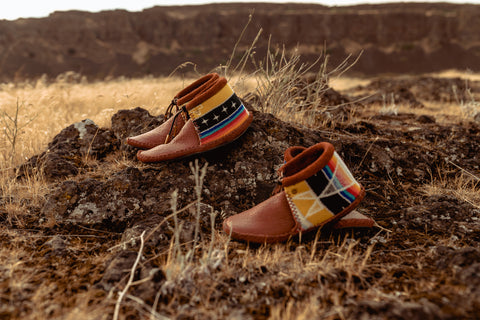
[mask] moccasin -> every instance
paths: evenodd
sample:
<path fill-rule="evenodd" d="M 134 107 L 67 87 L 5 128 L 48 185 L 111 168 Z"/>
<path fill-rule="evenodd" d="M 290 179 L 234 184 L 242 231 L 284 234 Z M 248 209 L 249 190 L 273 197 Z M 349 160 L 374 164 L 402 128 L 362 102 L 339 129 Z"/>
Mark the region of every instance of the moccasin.
<path fill-rule="evenodd" d="M 185 122 L 183 117 L 173 117 L 173 109 L 175 108 L 177 112 L 187 103 L 197 96 L 204 92 L 218 81 L 220 77 L 215 73 L 211 73 L 200 78 L 176 94 L 166 111 L 165 114 L 166 121 L 159 126 L 145 133 L 127 138 L 126 143 L 134 147 L 142 149 L 150 149 L 159 145 L 166 143 L 174 137 L 181 129 L 184 126 Z"/>
<path fill-rule="evenodd" d="M 288 151 L 294 156 L 279 169 L 283 176 L 281 180 L 281 190 L 265 201 L 250 209 L 226 219 L 223 224 L 224 231 L 234 239 L 260 243 L 268 243 L 284 241 L 294 235 L 311 231 L 327 224 L 337 222 L 357 207 L 365 194 L 364 188 L 355 180 L 350 171 L 330 143 L 322 142 L 297 153 L 296 149 Z"/>
<path fill-rule="evenodd" d="M 172 123 L 176 123 L 176 119 L 181 118 L 180 123 L 184 124 L 177 134 L 176 133 L 171 141 L 168 137 L 173 135 L 167 133 L 167 143 L 158 145 L 148 150 L 140 150 L 137 154 L 137 158 L 143 162 L 157 162 L 181 158 L 205 152 L 219 147 L 229 143 L 240 137 L 248 128 L 253 119 L 252 113 L 247 110 L 242 102 L 232 89 L 227 83 L 226 78 L 220 77 L 209 87 L 180 108 L 180 109 L 172 118 Z M 168 130 L 172 131 L 173 126 Z"/>
<path fill-rule="evenodd" d="M 344 229 L 367 228 L 372 228 L 376 222 L 373 219 L 361 213 L 356 210 L 353 210 L 347 214 L 339 220 L 331 224 L 331 228 L 338 230 L 339 229 Z M 287 149 L 284 154 L 284 159 L 285 163 L 291 160 L 307 149 L 306 147 L 294 146 Z"/>

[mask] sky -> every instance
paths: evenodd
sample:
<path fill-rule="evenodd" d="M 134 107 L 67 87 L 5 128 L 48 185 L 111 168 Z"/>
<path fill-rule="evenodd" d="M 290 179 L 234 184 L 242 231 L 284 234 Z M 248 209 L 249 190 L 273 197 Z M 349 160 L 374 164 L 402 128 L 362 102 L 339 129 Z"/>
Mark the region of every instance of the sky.
<path fill-rule="evenodd" d="M 130 11 L 138 11 L 158 5 L 202 4 L 216 2 L 230 2 L 225 0 L 184 0 L 186 1 L 178 0 L 14 0 L 10 1 L 4 0 L 0 0 L 0 19 L 13 20 L 20 18 L 39 17 L 45 17 L 55 11 L 78 10 L 96 12 L 104 10 L 123 9 Z M 373 3 L 400 2 L 402 1 L 376 0 L 295 0 L 283 1 L 279 0 L 247 1 L 238 0 L 237 2 L 277 2 L 275 3 L 288 2 L 315 3 L 332 6 L 337 5 L 349 5 L 363 3 Z M 480 0 L 440 0 L 436 1 L 422 0 L 416 1 L 403 1 L 406 2 L 440 2 L 463 3 L 471 3 L 480 4 Z"/>

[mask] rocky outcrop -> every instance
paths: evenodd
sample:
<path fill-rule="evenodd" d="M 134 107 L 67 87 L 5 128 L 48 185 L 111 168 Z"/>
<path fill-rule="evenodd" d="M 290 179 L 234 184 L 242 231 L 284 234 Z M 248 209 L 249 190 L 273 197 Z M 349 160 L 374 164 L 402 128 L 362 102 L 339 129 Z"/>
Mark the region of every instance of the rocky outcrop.
<path fill-rule="evenodd" d="M 297 47 L 305 60 L 312 61 L 325 49 L 331 56 L 330 65 L 334 66 L 351 54 L 364 53 L 352 71 L 367 74 L 390 73 L 413 73 L 435 71 L 452 68 L 480 70 L 480 6 L 471 5 L 435 4 L 412 4 L 368 5 L 348 7 L 328 7 L 310 4 L 221 4 L 179 7 L 156 7 L 139 12 L 129 12 L 120 10 L 95 13 L 75 11 L 53 13 L 48 18 L 36 19 L 21 19 L 14 21 L 0 21 L 0 81 L 37 77 L 44 74 L 53 77 L 68 71 L 74 71 L 92 78 L 103 78 L 109 76 L 136 76 L 169 74 L 179 65 L 187 61 L 195 63 L 202 72 L 226 62 L 229 57 L 251 11 L 255 9 L 252 21 L 238 49 L 246 49 L 261 27 L 263 31 L 255 50 L 258 58 L 263 59 L 270 35 L 273 45 L 285 45 L 288 50 Z"/>
<path fill-rule="evenodd" d="M 45 177 L 51 181 L 58 181 L 58 187 L 49 195 L 41 214 L 48 218 L 54 218 L 57 223 L 86 225 L 123 230 L 130 222 L 141 220 L 161 212 L 165 213 L 170 211 L 170 196 L 175 189 L 179 190 L 178 206 L 184 206 L 195 199 L 193 174 L 190 168 L 191 159 L 136 167 L 128 167 L 102 175 L 102 166 L 111 167 L 101 150 L 118 155 L 121 139 L 112 139 L 109 149 L 102 149 L 105 140 L 79 136 L 78 123 L 68 127 L 58 134 L 50 145 L 49 151 L 34 157 L 21 167 L 19 179 L 33 170 L 42 170 Z M 289 145 L 311 145 L 321 139 L 319 135 L 309 130 L 302 131 L 267 114 L 255 113 L 256 118 L 251 127 L 242 138 L 225 147 L 207 153 L 199 159 L 202 166 L 208 163 L 207 178 L 204 184 L 205 201 L 209 205 L 215 204 L 216 211 L 240 212 L 257 202 L 268 198 L 276 183 L 276 171 L 283 161 L 283 152 Z M 112 116 L 112 130 L 99 128 L 90 121 L 81 121 L 82 128 L 103 132 L 102 136 L 115 137 L 124 137 L 123 128 L 130 127 L 141 132 L 148 129 L 139 127 L 140 122 L 148 123 L 155 122 L 157 118 L 149 115 L 145 110 L 138 108 L 131 110 L 124 110 Z M 134 158 L 136 149 L 123 145 L 123 157 Z M 65 170 L 56 170 L 50 169 L 53 163 L 65 163 Z M 83 140 L 90 146 L 89 153 L 81 152 Z M 92 171 L 98 172 L 93 177 L 88 174 Z M 51 164 L 50 158 L 63 161 L 56 161 Z M 58 179 L 62 177 L 70 178 L 64 181 Z M 206 226 L 210 224 L 207 215 Z M 86 153 L 90 156 L 90 160 L 85 157 Z M 61 144 L 63 148 L 54 148 Z M 82 179 L 72 179 L 78 176 Z"/>
<path fill-rule="evenodd" d="M 96 159 L 102 159 L 109 153 L 118 149 L 120 144 L 111 130 L 100 128 L 90 119 L 86 119 L 69 126 L 61 131 L 48 145 L 47 150 L 38 155 L 34 156 L 21 166 L 17 172 L 19 179 L 40 171 L 45 178 L 49 180 L 53 180 L 78 174 L 84 169 L 88 167 L 87 161 L 92 157 Z"/>
<path fill-rule="evenodd" d="M 480 223 L 478 219 L 480 209 L 453 185 L 433 189 L 448 178 L 457 179 L 459 172 L 468 173 L 468 179 L 461 188 L 475 191 L 478 184 L 480 127 L 476 122 L 445 123 L 428 114 L 421 115 L 406 113 L 373 115 L 358 108 L 355 119 L 333 121 L 326 127 L 322 121 L 309 128 L 283 121 L 270 114 L 255 111 L 255 104 L 245 103 L 254 115 L 253 123 L 243 136 L 226 146 L 191 158 L 162 163 L 142 164 L 135 159 L 135 150 L 123 144 L 124 137 L 146 131 L 162 123 L 165 119 L 140 108 L 120 111 L 114 115 L 110 128 L 100 128 L 90 120 L 83 120 L 64 129 L 52 140 L 45 152 L 28 160 L 19 172 L 19 180 L 37 171 L 42 173 L 49 182 L 40 203 L 22 199 L 31 214 L 23 225 L 11 222 L 5 205 L 10 199 L 0 198 L 0 221 L 11 228 L 12 236 L 2 235 L 11 242 L 21 232 L 33 231 L 35 236 L 23 245 L 39 258 L 42 279 L 50 277 L 51 270 L 67 265 L 73 271 L 86 264 L 85 284 L 112 294 L 124 287 L 131 275 L 134 282 L 129 292 L 151 306 L 158 300 L 159 310 L 167 315 L 170 309 L 182 310 L 186 318 L 211 319 L 197 314 L 205 305 L 197 296 L 204 296 L 225 307 L 225 314 L 246 315 L 268 309 L 272 305 L 284 304 L 287 296 L 297 299 L 326 299 L 336 308 L 341 307 L 347 319 L 439 319 L 476 318 L 480 293 L 478 289 Z M 361 273 L 353 273 L 350 262 L 305 276 L 304 270 L 278 278 L 285 265 L 274 261 L 267 265 L 246 264 L 244 254 L 246 245 L 231 242 L 228 254 L 222 246 L 211 250 L 207 264 L 187 265 L 174 281 L 162 259 L 169 259 L 173 241 L 185 246 L 197 242 L 208 243 L 220 228 L 224 218 L 249 208 L 268 198 L 278 179 L 277 170 L 282 164 L 284 150 L 292 145 L 310 146 L 321 141 L 330 141 L 368 192 L 358 210 L 373 217 L 382 229 L 352 231 L 361 249 L 375 244 L 368 265 Z M 405 80 L 372 82 L 368 88 L 392 90 L 398 87 L 409 88 L 419 102 L 440 101 L 457 80 L 442 81 L 422 78 L 411 82 Z M 320 236 L 326 241 L 316 241 L 315 233 L 302 235 L 300 247 L 295 240 L 285 246 L 291 253 L 306 252 L 309 257 L 312 246 L 334 246 L 335 241 L 352 241 L 339 234 L 322 230 Z M 101 272 L 76 256 L 82 250 L 88 250 L 88 255 L 109 255 Z M 200 199 L 196 195 L 192 169 L 196 160 L 201 168 L 208 163 Z M 322 293 L 343 290 L 343 299 L 331 301 Z M 410 286 L 416 295 L 391 294 L 401 286 Z M 57 277 L 73 283 L 71 274 L 60 269 Z M 434 284 L 438 290 L 416 285 L 423 281 Z M 381 291 L 381 300 L 368 295 L 373 289 Z M 172 198 L 176 198 L 178 213 L 172 216 Z M 15 307 L 30 299 L 23 298 L 10 301 Z M 342 97 L 332 92 L 327 98 L 336 101 Z M 66 170 L 55 169 L 55 163 L 64 163 Z M 76 243 L 81 235 L 86 237 L 79 247 Z M 359 294 L 354 295 L 348 286 L 354 286 Z M 214 291 L 206 282 L 215 282 Z M 138 246 L 144 242 L 143 256 Z M 248 292 L 252 300 L 243 300 Z"/>

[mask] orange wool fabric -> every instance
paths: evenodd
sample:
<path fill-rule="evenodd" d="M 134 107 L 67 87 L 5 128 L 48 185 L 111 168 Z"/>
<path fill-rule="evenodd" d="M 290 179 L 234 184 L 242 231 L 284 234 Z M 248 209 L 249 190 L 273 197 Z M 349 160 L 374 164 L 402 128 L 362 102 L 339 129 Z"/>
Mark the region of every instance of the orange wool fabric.
<path fill-rule="evenodd" d="M 219 79 L 219 75 L 215 73 L 211 73 L 202 77 L 191 84 L 184 89 L 179 92 L 175 97 L 177 100 L 177 105 L 180 106 L 192 100 L 196 96 L 200 93 L 204 92 L 209 88 Z"/>
<path fill-rule="evenodd" d="M 279 169 L 283 172 L 282 186 L 289 186 L 304 180 L 313 175 L 320 170 L 325 167 L 334 154 L 334 146 L 325 142 L 321 142 L 314 146 L 307 149 L 302 153 L 302 157 L 297 157 L 288 162 Z"/>
<path fill-rule="evenodd" d="M 177 159 L 193 155 L 217 148 L 231 142 L 239 137 L 247 130 L 253 119 L 253 114 L 249 112 L 238 97 L 228 85 L 226 79 L 215 74 L 211 74 L 198 80 L 188 87 L 189 92 L 181 99 L 176 101 L 178 108 L 184 100 L 194 95 L 186 104 L 182 104 L 173 118 L 181 121 L 172 120 L 167 131 L 162 130 L 162 136 L 165 132 L 165 139 L 163 143 L 147 150 L 139 150 L 136 157 L 143 162 L 157 162 Z M 180 91 L 180 95 L 186 93 Z"/>
<path fill-rule="evenodd" d="M 223 77 L 219 77 L 221 78 L 216 79 L 212 85 L 189 101 L 186 106 L 186 110 L 190 110 L 212 97 L 224 87 L 227 84 L 227 80 Z"/>

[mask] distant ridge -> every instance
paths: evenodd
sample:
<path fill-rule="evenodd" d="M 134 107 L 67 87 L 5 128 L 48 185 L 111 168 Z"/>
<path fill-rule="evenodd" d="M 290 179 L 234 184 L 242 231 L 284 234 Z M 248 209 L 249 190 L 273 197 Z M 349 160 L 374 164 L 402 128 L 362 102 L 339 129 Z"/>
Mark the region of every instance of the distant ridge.
<path fill-rule="evenodd" d="M 194 6 L 179 6 L 155 7 L 138 12 L 130 12 L 121 10 L 92 13 L 79 11 L 56 12 L 45 18 L 0 21 L 0 81 L 20 80 L 39 77 L 44 74 L 53 77 L 67 71 L 74 71 L 85 75 L 90 79 L 102 79 L 108 76 L 124 76 L 167 75 L 183 62 L 190 61 L 196 64 L 199 71 L 206 72 L 228 59 L 250 13 L 254 12 L 253 19 L 240 44 L 240 48 L 247 48 L 261 27 L 263 32 L 255 51 L 257 59 L 264 57 L 269 35 L 274 45 L 284 45 L 288 50 L 298 46 L 303 58 L 310 62 L 319 55 L 326 44 L 332 67 L 349 55 L 364 51 L 361 58 L 351 71 L 359 74 L 372 75 L 388 73 L 421 73 L 452 69 L 480 71 L 480 6 L 439 3 L 400 3 L 380 5 L 361 5 L 346 7 L 331 7 L 309 4 L 229 3 Z"/>

